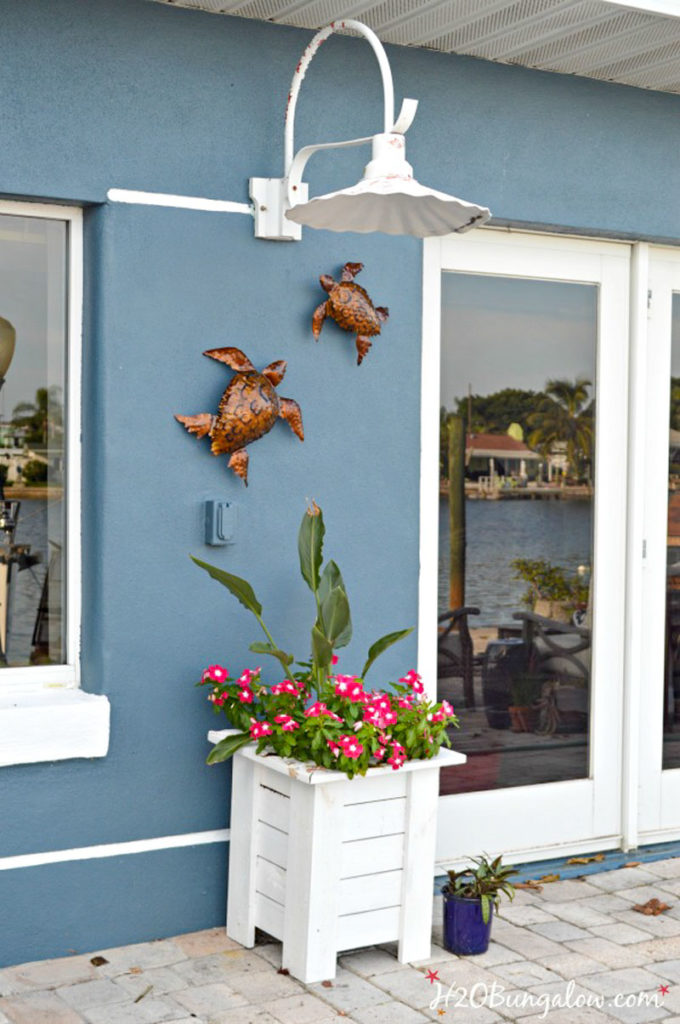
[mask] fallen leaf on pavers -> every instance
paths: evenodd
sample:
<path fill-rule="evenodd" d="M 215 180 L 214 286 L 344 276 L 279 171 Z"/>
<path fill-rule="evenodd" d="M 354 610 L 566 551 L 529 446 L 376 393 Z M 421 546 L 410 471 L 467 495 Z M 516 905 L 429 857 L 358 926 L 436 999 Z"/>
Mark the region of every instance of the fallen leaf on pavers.
<path fill-rule="evenodd" d="M 630 861 L 632 862 L 627 862 L 622 865 L 623 868 L 635 868 L 641 866 L 641 862 L 637 861 Z"/>
<path fill-rule="evenodd" d="M 514 889 L 524 889 L 536 891 L 541 892 L 543 887 L 540 883 L 534 880 L 529 880 L 525 882 L 514 882 Z"/>
<path fill-rule="evenodd" d="M 290 975 L 289 969 L 281 967 L 277 971 L 278 974 L 288 976 Z"/>
<path fill-rule="evenodd" d="M 573 857 L 566 860 L 566 865 L 584 865 L 595 862 L 600 862 L 604 860 L 604 854 L 597 854 L 597 855 L 582 857 Z"/>
<path fill-rule="evenodd" d="M 97 967 L 108 964 L 109 961 L 105 958 L 101 956 L 95 956 L 90 959 L 90 962 L 93 966 Z"/>
<path fill-rule="evenodd" d="M 135 974 L 139 974 L 143 973 L 143 969 L 137 966 L 134 966 L 130 968 L 128 973 Z"/>
<path fill-rule="evenodd" d="M 150 984 L 134 999 L 134 1003 L 140 1003 L 153 989 L 153 984 Z"/>
<path fill-rule="evenodd" d="M 652 898 L 644 904 L 633 906 L 633 910 L 648 916 L 656 916 L 670 909 L 670 906 L 656 898 Z"/>
<path fill-rule="evenodd" d="M 333 982 L 329 980 L 322 981 L 322 986 L 328 988 L 332 988 L 333 986 Z"/>
<path fill-rule="evenodd" d="M 555 882 L 560 880 L 560 875 L 555 873 L 556 874 L 550 874 L 540 877 L 539 880 L 540 883 L 550 883 Z"/>

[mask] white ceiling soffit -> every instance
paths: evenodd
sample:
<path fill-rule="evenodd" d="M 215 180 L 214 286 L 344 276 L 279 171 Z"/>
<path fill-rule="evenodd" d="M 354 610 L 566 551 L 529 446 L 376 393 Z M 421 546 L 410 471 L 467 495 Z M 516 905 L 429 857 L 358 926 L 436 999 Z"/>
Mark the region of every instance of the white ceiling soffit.
<path fill-rule="evenodd" d="M 384 43 L 421 47 L 560 73 L 579 75 L 653 90 L 680 93 L 680 0 L 535 0 L 384 0 L 378 3 L 367 0 L 180 0 L 156 0 L 160 2 L 217 13 L 274 22 L 314 30 L 342 17 L 361 20 L 371 27 Z"/>

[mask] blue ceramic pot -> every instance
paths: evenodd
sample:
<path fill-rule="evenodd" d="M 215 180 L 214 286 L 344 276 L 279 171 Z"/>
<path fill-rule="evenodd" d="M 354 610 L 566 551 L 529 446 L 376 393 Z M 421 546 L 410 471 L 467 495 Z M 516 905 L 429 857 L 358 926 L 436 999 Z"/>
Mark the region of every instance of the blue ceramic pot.
<path fill-rule="evenodd" d="M 489 920 L 485 923 L 482 916 L 481 900 L 451 896 L 444 892 L 443 911 L 444 943 L 447 950 L 460 955 L 471 955 L 485 953 L 488 948 L 493 917 L 493 903 L 489 907 Z"/>

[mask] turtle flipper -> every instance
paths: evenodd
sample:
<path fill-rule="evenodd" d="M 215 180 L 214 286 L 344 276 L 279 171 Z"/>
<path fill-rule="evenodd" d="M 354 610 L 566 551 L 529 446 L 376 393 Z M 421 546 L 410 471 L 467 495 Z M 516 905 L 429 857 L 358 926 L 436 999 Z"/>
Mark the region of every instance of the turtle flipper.
<path fill-rule="evenodd" d="M 184 425 L 187 431 L 201 438 L 209 434 L 215 421 L 215 417 L 207 413 L 203 413 L 190 416 L 175 415 L 175 419 L 179 422 Z"/>
<path fill-rule="evenodd" d="M 262 375 L 268 379 L 273 386 L 276 386 L 280 383 L 284 376 L 287 368 L 287 364 L 285 360 L 279 360 L 270 364 L 262 370 Z"/>
<path fill-rule="evenodd" d="M 292 399 L 279 397 L 279 416 L 287 422 L 293 431 L 301 441 L 304 441 L 304 432 L 300 407 L 297 402 Z"/>
<path fill-rule="evenodd" d="M 380 321 L 384 323 L 388 319 L 389 315 L 389 308 L 380 306 L 382 307 L 376 307 L 375 311 Z"/>
<path fill-rule="evenodd" d="M 357 365 L 361 365 L 364 357 L 365 357 L 372 346 L 372 343 L 368 337 L 364 335 L 357 335 L 356 340 L 356 346 L 358 354 Z"/>
<path fill-rule="evenodd" d="M 247 480 L 249 456 L 246 449 L 242 448 L 234 452 L 231 456 L 228 464 L 235 474 L 243 480 L 247 487 Z"/>
<path fill-rule="evenodd" d="M 360 273 L 363 268 L 363 264 L 359 262 L 355 263 L 348 262 L 344 266 L 341 273 L 341 281 L 345 282 L 348 281 L 352 281 L 357 274 Z"/>
<path fill-rule="evenodd" d="M 246 355 L 240 349 L 233 347 L 227 347 L 203 351 L 204 355 L 226 364 L 233 370 L 239 372 L 255 372 L 255 368 Z"/>
<path fill-rule="evenodd" d="M 326 300 L 318 306 L 313 315 L 312 324 L 312 332 L 315 339 L 317 341 L 323 324 L 328 312 Z"/>

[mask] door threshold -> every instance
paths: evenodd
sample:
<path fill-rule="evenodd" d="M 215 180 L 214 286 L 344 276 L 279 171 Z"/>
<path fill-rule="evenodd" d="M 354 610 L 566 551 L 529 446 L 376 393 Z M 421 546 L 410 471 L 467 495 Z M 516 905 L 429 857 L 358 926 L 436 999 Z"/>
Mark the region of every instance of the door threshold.
<path fill-rule="evenodd" d="M 549 875 L 559 875 L 560 880 L 579 878 L 588 875 L 622 868 L 631 863 L 642 865 L 656 861 L 680 857 L 680 839 L 672 842 L 660 843 L 625 852 L 621 850 L 594 851 L 604 859 L 584 864 L 568 864 L 569 857 L 563 857 L 515 864 L 519 874 L 512 881 L 525 882 L 531 880 L 538 880 Z M 436 875 L 434 882 L 434 891 L 437 895 L 447 880 L 447 875 Z M 594 853 L 579 855 L 584 857 L 596 855 Z"/>

